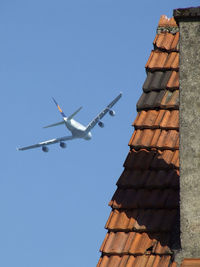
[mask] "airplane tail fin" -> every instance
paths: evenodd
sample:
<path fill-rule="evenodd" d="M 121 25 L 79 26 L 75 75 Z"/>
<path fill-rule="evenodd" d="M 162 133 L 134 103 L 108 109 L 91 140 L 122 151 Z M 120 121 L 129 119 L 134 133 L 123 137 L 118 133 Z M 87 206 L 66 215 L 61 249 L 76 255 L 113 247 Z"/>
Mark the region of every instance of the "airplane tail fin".
<path fill-rule="evenodd" d="M 69 120 L 71 120 L 82 108 L 83 107 L 78 108 L 75 112 L 68 117 L 66 116 L 56 101 L 53 97 L 52 98 L 58 109 L 63 118 L 64 121 Z M 62 123 L 58 123 L 58 124 L 51 125 L 44 128 L 55 126 L 60 124 Z"/>
<path fill-rule="evenodd" d="M 64 120 L 66 120 L 67 117 L 66 116 L 56 101 L 53 97 L 52 98 L 58 109 Z"/>

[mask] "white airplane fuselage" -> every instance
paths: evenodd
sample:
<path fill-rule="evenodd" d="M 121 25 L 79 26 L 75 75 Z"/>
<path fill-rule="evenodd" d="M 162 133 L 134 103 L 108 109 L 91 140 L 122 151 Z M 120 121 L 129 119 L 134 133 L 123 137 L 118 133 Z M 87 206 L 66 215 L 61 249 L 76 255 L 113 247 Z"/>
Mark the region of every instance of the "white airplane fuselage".
<path fill-rule="evenodd" d="M 90 140 L 92 137 L 92 135 L 90 131 L 86 131 L 87 127 L 86 127 L 80 123 L 73 119 L 69 120 L 67 118 L 63 120 L 65 120 L 65 125 L 70 132 L 71 132 L 73 137 L 76 138 L 82 138 L 86 140 Z"/>

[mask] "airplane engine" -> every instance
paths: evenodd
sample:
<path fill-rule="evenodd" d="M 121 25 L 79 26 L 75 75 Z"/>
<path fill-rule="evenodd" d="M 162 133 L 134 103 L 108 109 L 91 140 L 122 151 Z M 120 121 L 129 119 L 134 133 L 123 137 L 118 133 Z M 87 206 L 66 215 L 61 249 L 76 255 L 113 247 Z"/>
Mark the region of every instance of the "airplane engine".
<path fill-rule="evenodd" d="M 60 147 L 62 148 L 66 148 L 67 146 L 68 145 L 64 142 L 60 142 Z"/>
<path fill-rule="evenodd" d="M 111 116 L 115 116 L 115 111 L 113 110 L 109 110 L 109 115 Z"/>
<path fill-rule="evenodd" d="M 42 146 L 42 151 L 44 152 L 48 152 L 49 150 L 50 149 L 46 146 Z"/>
<path fill-rule="evenodd" d="M 104 123 L 100 121 L 98 123 L 99 127 L 103 128 L 104 127 Z"/>

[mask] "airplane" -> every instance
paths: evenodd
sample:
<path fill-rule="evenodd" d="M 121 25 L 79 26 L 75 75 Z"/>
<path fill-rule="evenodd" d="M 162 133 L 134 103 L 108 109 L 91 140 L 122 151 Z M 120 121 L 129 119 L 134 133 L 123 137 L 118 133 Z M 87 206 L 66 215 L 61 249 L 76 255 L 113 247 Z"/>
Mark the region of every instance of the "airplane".
<path fill-rule="evenodd" d="M 59 143 L 61 148 L 66 148 L 67 146 L 68 145 L 64 142 L 66 141 L 75 139 L 79 139 L 90 140 L 92 137 L 91 131 L 96 125 L 97 124 L 102 128 L 104 127 L 104 123 L 100 120 L 109 112 L 110 116 L 114 116 L 115 115 L 115 111 L 111 109 L 118 101 L 121 98 L 122 94 L 121 92 L 113 101 L 109 104 L 86 126 L 85 126 L 78 122 L 73 119 L 76 114 L 83 108 L 81 107 L 69 116 L 67 117 L 62 110 L 54 98 L 52 98 L 60 113 L 63 119 L 61 122 L 58 122 L 44 127 L 42 128 L 47 128 L 56 126 L 64 124 L 71 133 L 71 136 L 66 136 L 49 140 L 38 143 L 33 145 L 22 147 L 17 148 L 17 150 L 22 151 L 35 148 L 41 147 L 43 152 L 48 152 L 49 150 L 48 146 L 52 144 Z"/>

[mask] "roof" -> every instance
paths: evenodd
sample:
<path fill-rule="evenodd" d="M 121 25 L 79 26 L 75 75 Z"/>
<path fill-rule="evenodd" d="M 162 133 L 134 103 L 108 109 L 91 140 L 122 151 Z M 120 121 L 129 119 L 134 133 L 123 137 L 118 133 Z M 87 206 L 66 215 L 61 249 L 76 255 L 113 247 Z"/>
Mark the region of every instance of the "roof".
<path fill-rule="evenodd" d="M 112 198 L 109 204 L 112 209 L 105 227 L 108 231 L 100 249 L 101 255 L 97 267 L 156 267 L 160 266 L 165 267 L 175 267 L 174 256 L 174 250 L 180 249 L 179 216 L 179 72 L 179 29 L 173 17 L 169 19 L 165 16 L 161 16 L 158 27 L 156 36 L 153 42 L 154 49 L 151 52 L 145 67 L 146 68 L 147 76 L 143 86 L 143 92 L 137 104 L 138 115 L 133 123 L 134 131 L 129 142 L 130 150 L 124 163 L 124 170 L 117 182 L 117 189 Z"/>

